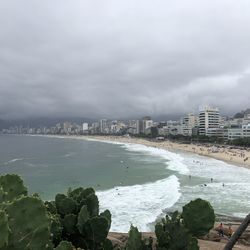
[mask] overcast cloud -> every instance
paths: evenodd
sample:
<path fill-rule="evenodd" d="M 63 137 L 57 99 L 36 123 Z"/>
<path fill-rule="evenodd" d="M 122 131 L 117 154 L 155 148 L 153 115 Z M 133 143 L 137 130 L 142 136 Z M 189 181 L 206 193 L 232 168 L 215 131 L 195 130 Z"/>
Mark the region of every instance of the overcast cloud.
<path fill-rule="evenodd" d="M 2 0 L 0 4 L 0 118 L 10 118 L 52 116 L 72 116 L 121 118 L 141 116 L 149 114 L 154 116 L 197 111 L 200 105 L 207 104 L 217 106 L 225 113 L 232 113 L 250 107 L 250 0 L 244 0 L 150 0 L 122 0 L 88 0 L 59 1 L 43 0 Z"/>

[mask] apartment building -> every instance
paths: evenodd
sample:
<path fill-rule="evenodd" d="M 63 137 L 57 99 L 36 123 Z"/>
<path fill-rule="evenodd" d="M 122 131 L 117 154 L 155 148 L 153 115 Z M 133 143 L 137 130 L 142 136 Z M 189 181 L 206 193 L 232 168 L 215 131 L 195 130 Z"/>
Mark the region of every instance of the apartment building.
<path fill-rule="evenodd" d="M 185 116 L 186 117 L 181 118 L 180 125 L 181 123 L 181 134 L 185 136 L 192 136 L 192 132 L 194 127 L 198 125 L 197 118 L 193 113 L 190 113 Z"/>
<path fill-rule="evenodd" d="M 218 131 L 219 127 L 220 116 L 218 108 L 208 107 L 210 106 L 206 106 L 202 108 L 201 108 L 199 112 L 199 135 L 213 136 L 217 136 Z"/>

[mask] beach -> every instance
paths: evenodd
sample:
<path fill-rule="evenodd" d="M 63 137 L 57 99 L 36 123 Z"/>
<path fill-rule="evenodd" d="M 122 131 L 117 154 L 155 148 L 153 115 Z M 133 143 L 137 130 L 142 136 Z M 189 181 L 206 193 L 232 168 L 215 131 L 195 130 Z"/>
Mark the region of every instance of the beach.
<path fill-rule="evenodd" d="M 233 216 L 243 218 L 249 211 L 250 204 L 248 200 L 250 187 L 249 183 L 250 173 L 249 169 L 241 167 L 245 165 L 231 161 L 231 165 L 210 155 L 216 154 L 220 155 L 220 152 L 215 153 L 218 149 L 212 146 L 208 147 L 201 145 L 200 156 L 198 149 L 194 151 L 194 145 L 174 143 L 167 141 L 157 141 L 119 136 L 93 136 L 36 135 L 32 136 L 3 136 L 1 141 L 2 145 L 2 173 L 12 171 L 23 176 L 30 190 L 41 193 L 45 199 L 54 198 L 55 193 L 61 192 L 71 186 L 92 186 L 96 188 L 101 210 L 109 209 L 112 214 L 112 234 L 124 235 L 129 230 L 130 222 L 137 226 L 141 232 L 153 232 L 154 228 L 153 224 L 157 218 L 169 212 L 180 209 L 184 204 L 197 197 L 210 201 L 216 211 L 217 223 L 222 221 L 226 227 L 229 223 L 236 227 L 238 226 Z M 200 241 L 201 249 L 222 249 L 227 240 L 222 238 L 221 242 L 216 243 L 211 241 Z M 12 152 L 7 152 L 8 148 L 3 145 L 12 145 Z M 235 249 L 249 249 L 238 244 Z M 217 216 L 221 214 L 230 215 L 225 217 Z M 217 233 L 211 233 L 217 237 Z M 226 151 L 232 148 L 225 148 Z M 209 179 L 213 178 L 213 182 Z"/>
<path fill-rule="evenodd" d="M 198 240 L 198 244 L 200 248 L 200 250 L 212 250 L 210 249 L 217 250 L 223 250 L 225 246 L 228 241 L 226 238 L 222 239 L 219 241 L 208 240 L 200 239 Z M 128 234 L 126 233 L 121 233 L 109 232 L 108 238 L 112 241 L 113 245 L 119 249 L 120 246 L 122 248 L 125 247 L 128 236 Z M 250 246 L 245 244 L 242 244 L 242 242 L 237 242 L 234 247 L 233 249 L 244 250 L 249 250 L 250 248 Z M 153 239 L 154 244 L 153 247 L 154 250 L 156 249 L 155 242 L 156 244 L 156 238 L 155 233 L 151 232 L 149 233 L 142 233 L 142 237 L 145 238 L 152 237 Z"/>
<path fill-rule="evenodd" d="M 206 144 L 186 144 L 182 143 L 174 142 L 167 140 L 161 141 L 144 139 L 124 136 L 93 136 L 82 136 L 78 138 L 93 139 L 103 141 L 118 142 L 135 144 L 139 144 L 152 147 L 155 147 L 173 152 L 179 151 L 179 150 L 196 154 L 221 160 L 239 166 L 250 168 L 250 149 L 244 149 L 234 146 L 223 145 L 217 146 Z"/>
<path fill-rule="evenodd" d="M 218 160 L 224 161 L 241 167 L 245 167 L 250 169 L 250 149 L 243 149 L 238 147 L 230 146 L 219 146 L 200 144 L 187 144 L 169 141 L 160 141 L 129 137 L 119 136 L 87 136 L 86 139 L 122 143 L 140 144 L 145 146 L 154 147 L 167 150 L 173 152 L 182 151 L 200 155 L 202 156 L 214 158 Z M 213 249 L 220 250 L 224 249 L 224 247 L 227 241 L 226 239 L 221 239 L 220 242 L 216 242 L 212 239 L 208 239 L 204 240 L 199 240 L 200 249 L 205 250 Z M 227 224 L 234 225 L 233 230 L 235 231 L 239 225 L 239 222 L 233 221 L 233 218 L 229 218 L 223 222 Z M 250 246 L 243 245 L 238 243 L 233 249 L 241 249 L 243 250 L 250 249 Z M 122 239 L 122 234 L 110 233 L 111 237 L 118 238 L 119 234 Z M 210 230 L 214 233 L 211 234 L 216 237 L 217 233 L 216 234 L 214 230 Z M 219 223 L 217 221 L 214 228 L 218 227 Z M 155 234 L 151 233 L 151 237 Z"/>

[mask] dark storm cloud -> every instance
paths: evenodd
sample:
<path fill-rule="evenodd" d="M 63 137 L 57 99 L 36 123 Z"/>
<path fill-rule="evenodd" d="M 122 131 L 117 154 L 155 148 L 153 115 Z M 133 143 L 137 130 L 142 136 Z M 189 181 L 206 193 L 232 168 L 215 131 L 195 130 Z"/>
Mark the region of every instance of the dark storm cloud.
<path fill-rule="evenodd" d="M 117 0 L 109 1 L 33 1 L 5 1 L 0 2 L 0 117 L 7 118 L 34 116 L 59 116 L 66 115 L 92 117 L 129 117 L 147 114 L 153 115 L 181 113 L 198 110 L 199 105 L 208 104 L 220 107 L 223 112 L 234 112 L 250 106 L 250 1 L 244 0 L 232 1 L 228 0 L 214 1 L 209 0 L 203 1 L 194 0 L 184 1 L 146 1 L 121 1 Z"/>

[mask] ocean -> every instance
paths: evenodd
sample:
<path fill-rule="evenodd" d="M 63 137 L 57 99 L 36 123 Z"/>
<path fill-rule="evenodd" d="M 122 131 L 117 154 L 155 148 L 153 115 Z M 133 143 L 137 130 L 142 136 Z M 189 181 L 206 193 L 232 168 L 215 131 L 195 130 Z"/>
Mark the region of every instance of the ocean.
<path fill-rule="evenodd" d="M 161 149 L 136 144 L 103 142 L 92 140 L 84 140 L 75 138 L 61 137 L 6 135 L 0 135 L 0 174 L 15 173 L 22 177 L 30 193 L 39 193 L 42 199 L 47 200 L 53 199 L 57 193 L 65 193 L 69 187 L 94 187 L 99 198 L 101 210 L 108 209 L 112 212 L 112 222 L 111 231 L 124 232 L 128 231 L 131 223 L 136 226 L 142 231 L 152 231 L 152 223 L 160 216 L 169 211 L 181 210 L 182 206 L 191 200 L 199 197 L 208 200 L 214 208 L 216 213 L 231 216 L 243 217 L 250 212 L 250 170 L 242 167 L 236 166 L 217 160 L 189 153 L 179 152 L 174 153 Z"/>

